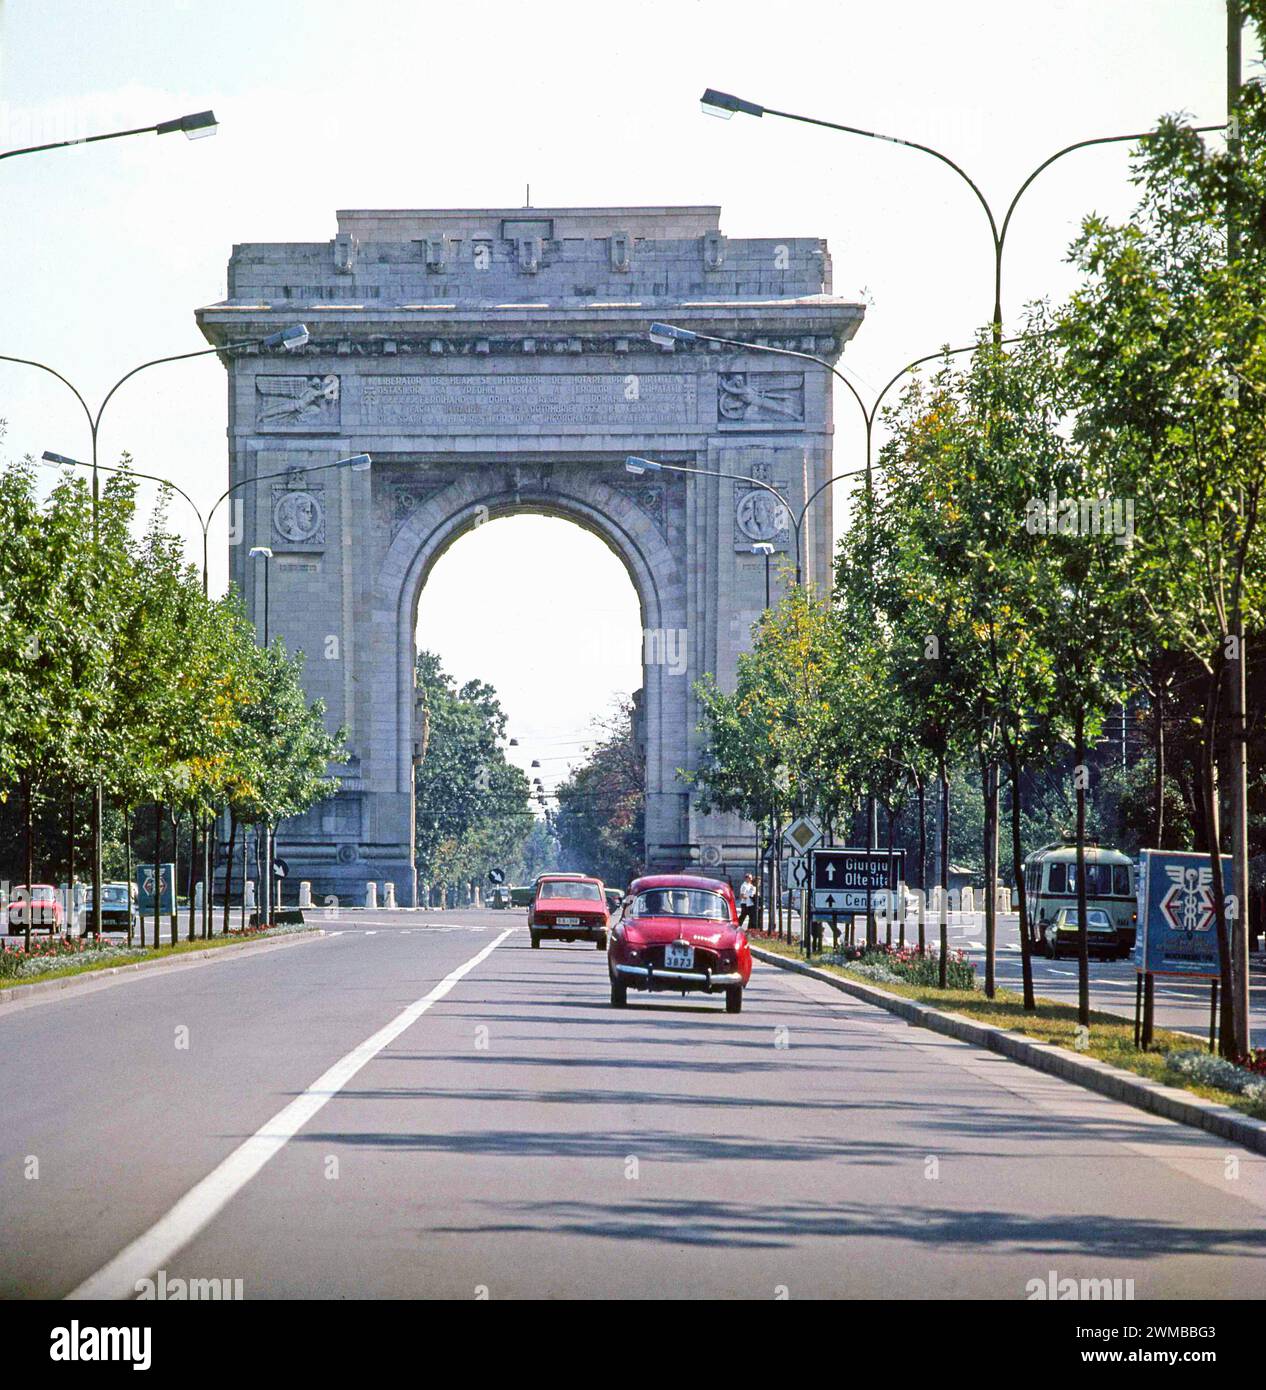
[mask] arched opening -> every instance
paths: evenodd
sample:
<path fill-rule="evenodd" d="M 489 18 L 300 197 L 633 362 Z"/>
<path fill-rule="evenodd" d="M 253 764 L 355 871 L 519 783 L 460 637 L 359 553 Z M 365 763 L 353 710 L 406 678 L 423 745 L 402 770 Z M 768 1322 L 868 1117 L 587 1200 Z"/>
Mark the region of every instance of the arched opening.
<path fill-rule="evenodd" d="M 425 754 L 416 770 L 415 841 L 419 887 L 433 901 L 462 901 L 494 866 L 516 882 L 546 868 L 583 869 L 619 884 L 643 862 L 645 769 L 643 601 L 627 563 L 595 526 L 553 507 L 476 511 L 471 523 L 434 548 L 420 583 L 415 624 L 418 694 L 427 707 L 428 736 Z"/>

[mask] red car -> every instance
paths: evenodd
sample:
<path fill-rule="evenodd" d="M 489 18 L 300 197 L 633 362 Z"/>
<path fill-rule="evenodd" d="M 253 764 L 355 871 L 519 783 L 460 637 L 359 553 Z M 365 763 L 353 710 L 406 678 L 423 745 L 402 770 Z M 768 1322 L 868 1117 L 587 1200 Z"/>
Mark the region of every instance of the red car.
<path fill-rule="evenodd" d="M 532 948 L 539 948 L 542 939 L 555 939 L 571 942 L 579 940 L 593 941 L 597 949 L 606 950 L 609 917 L 604 887 L 600 879 L 577 874 L 544 874 L 537 879 L 532 903 L 527 911 Z"/>
<path fill-rule="evenodd" d="M 625 1007 L 628 989 L 715 993 L 724 991 L 727 1013 L 741 1012 L 743 990 L 751 975 L 752 959 L 747 937 L 739 925 L 735 896 L 727 883 L 690 873 L 643 876 L 632 883 L 619 921 L 611 935 L 608 957 L 612 1007 Z"/>
<path fill-rule="evenodd" d="M 57 889 L 50 884 L 33 884 L 28 894 L 26 886 L 19 884 L 12 887 L 8 908 L 8 929 L 10 933 L 25 931 L 29 913 L 32 929 L 43 929 L 60 934 L 63 926 L 63 907 Z"/>

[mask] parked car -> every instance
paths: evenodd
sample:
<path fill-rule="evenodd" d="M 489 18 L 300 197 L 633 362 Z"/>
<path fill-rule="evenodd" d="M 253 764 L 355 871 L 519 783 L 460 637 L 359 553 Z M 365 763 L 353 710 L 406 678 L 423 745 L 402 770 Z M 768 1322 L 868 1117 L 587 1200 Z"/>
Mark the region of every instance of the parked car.
<path fill-rule="evenodd" d="M 628 990 L 724 993 L 727 1013 L 741 1012 L 743 991 L 751 976 L 752 958 L 747 938 L 740 925 L 733 890 L 725 882 L 695 875 L 649 875 L 634 881 L 620 921 L 612 933 L 608 954 L 611 1006 L 625 1008 Z"/>
<path fill-rule="evenodd" d="M 1079 921 L 1077 908 L 1062 907 L 1057 910 L 1051 920 L 1042 925 L 1041 945 L 1044 954 L 1056 959 L 1062 952 L 1076 954 L 1078 950 L 1078 931 Z M 1129 954 L 1130 944 L 1125 939 L 1125 933 L 1116 927 L 1105 910 L 1098 908 L 1088 908 L 1086 917 L 1089 952 L 1122 958 Z"/>
<path fill-rule="evenodd" d="M 7 914 L 8 931 L 12 933 L 25 931 L 28 919 L 33 930 L 48 930 L 58 934 L 62 931 L 64 920 L 63 906 L 55 886 L 48 884 L 33 884 L 28 892 L 26 885 L 12 886 Z"/>
<path fill-rule="evenodd" d="M 599 950 L 606 950 L 609 917 L 603 883 L 598 879 L 576 874 L 547 874 L 537 878 L 535 896 L 527 914 L 532 948 L 538 948 L 542 939 L 553 939 L 566 941 L 591 940 Z"/>
<path fill-rule="evenodd" d="M 135 914 L 136 887 L 121 881 L 102 884 L 102 929 L 127 932 Z M 93 902 L 90 888 L 86 899 L 80 906 L 77 915 L 79 935 L 87 935 L 93 930 Z"/>

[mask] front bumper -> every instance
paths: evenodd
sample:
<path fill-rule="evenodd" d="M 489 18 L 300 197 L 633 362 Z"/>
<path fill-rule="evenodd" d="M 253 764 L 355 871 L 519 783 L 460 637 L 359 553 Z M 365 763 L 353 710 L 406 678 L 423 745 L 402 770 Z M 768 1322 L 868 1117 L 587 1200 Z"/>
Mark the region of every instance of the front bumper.
<path fill-rule="evenodd" d="M 581 925 L 579 926 L 532 926 L 530 929 L 533 934 L 542 939 L 585 940 L 595 941 L 605 939 L 608 930 L 600 926 Z"/>
<path fill-rule="evenodd" d="M 742 987 L 744 983 L 742 975 L 738 973 L 720 973 L 658 969 L 652 967 L 617 964 L 612 967 L 615 974 L 634 988 L 652 990 L 658 989 L 673 990 L 701 990 L 707 992 L 712 990 L 738 986 Z"/>

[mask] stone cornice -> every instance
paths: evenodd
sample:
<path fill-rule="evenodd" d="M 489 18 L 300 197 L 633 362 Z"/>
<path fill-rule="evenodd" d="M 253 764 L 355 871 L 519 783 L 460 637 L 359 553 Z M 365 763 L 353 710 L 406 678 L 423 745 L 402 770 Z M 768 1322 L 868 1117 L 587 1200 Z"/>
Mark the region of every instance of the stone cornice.
<path fill-rule="evenodd" d="M 760 346 L 784 347 L 834 358 L 861 325 L 865 306 L 820 295 L 798 300 L 718 302 L 643 306 L 561 306 L 536 305 L 480 307 L 437 305 L 432 307 L 316 306 L 291 303 L 207 305 L 196 312 L 202 333 L 214 345 L 260 338 L 291 322 L 305 322 L 313 338 L 300 354 L 276 353 L 297 361 L 305 356 L 482 355 L 547 356 L 637 354 L 668 358 L 677 355 L 715 355 L 721 349 L 706 343 L 658 347 L 646 338 L 650 323 L 659 317 L 700 332 L 749 339 Z"/>

